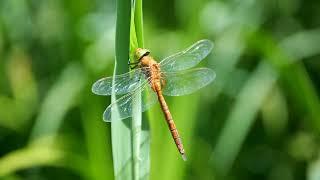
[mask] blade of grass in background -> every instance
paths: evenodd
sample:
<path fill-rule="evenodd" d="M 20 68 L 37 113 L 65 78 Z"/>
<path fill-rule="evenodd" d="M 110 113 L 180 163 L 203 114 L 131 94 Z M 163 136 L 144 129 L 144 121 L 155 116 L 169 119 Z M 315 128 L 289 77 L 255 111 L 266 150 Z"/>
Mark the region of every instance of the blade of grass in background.
<path fill-rule="evenodd" d="M 314 30 L 301 31 L 290 36 L 285 38 L 280 44 L 280 46 L 284 52 L 286 52 L 289 57 L 291 57 L 291 60 L 299 60 L 319 54 L 320 54 L 320 47 L 318 44 L 320 41 L 320 29 L 312 29 Z"/>
<path fill-rule="evenodd" d="M 101 101 L 98 101 L 99 95 L 94 99 L 92 98 L 92 94 L 86 93 L 83 98 L 84 99 L 81 105 L 81 109 L 82 121 L 84 131 L 86 147 L 88 155 L 88 163 L 86 166 L 87 170 L 86 171 L 90 179 L 113 179 L 114 177 L 112 170 L 112 156 L 111 147 L 107 146 L 111 143 L 110 133 L 105 133 L 110 131 L 110 126 L 106 126 L 105 122 L 101 121 L 101 114 L 103 105 L 102 105 Z M 90 81 L 90 87 L 85 89 L 90 89 L 91 85 Z"/>
<path fill-rule="evenodd" d="M 271 35 L 262 32 L 254 34 L 255 38 L 252 38 L 254 42 L 253 48 L 256 48 L 263 54 L 273 67 L 276 70 L 281 74 L 281 78 L 280 78 L 285 85 L 288 94 L 292 95 L 293 99 L 298 106 L 302 114 L 306 114 L 307 120 L 311 121 L 310 122 L 310 126 L 318 133 L 320 132 L 320 101 L 318 96 L 316 90 L 315 86 L 309 76 L 304 65 L 300 62 L 296 62 L 301 58 L 305 58 L 320 53 L 319 48 L 315 48 L 312 46 L 315 42 L 313 41 L 320 38 L 318 34 L 314 34 L 318 30 L 315 30 L 307 36 L 302 33 L 285 40 L 284 42 L 279 45 L 276 44 Z M 304 46 L 304 51 L 300 51 L 294 50 L 298 47 L 293 45 L 289 46 L 287 42 L 294 41 L 298 42 L 298 39 L 302 43 L 309 43 L 309 46 Z M 286 46 L 286 49 L 280 49 Z"/>
<path fill-rule="evenodd" d="M 310 180 L 316 180 L 320 179 L 320 161 L 319 156 L 316 160 L 308 165 L 307 174 L 307 179 Z"/>
<path fill-rule="evenodd" d="M 34 140 L 26 146 L 13 151 L 0 158 L 0 179 L 6 178 L 8 176 L 13 176 L 16 172 L 41 166 L 52 167 L 59 167 L 68 169 L 78 174 L 82 177 L 86 179 L 90 179 L 91 178 L 88 174 L 86 166 L 87 162 L 86 159 L 73 152 L 66 151 L 66 147 L 70 140 L 65 136 L 59 136 L 58 138 L 53 136 L 44 136 L 46 137 L 41 137 Z"/>
<path fill-rule="evenodd" d="M 227 173 L 231 167 L 233 162 L 241 147 L 259 110 L 260 106 L 272 87 L 276 80 L 277 76 L 270 66 L 263 61 L 257 68 L 251 77 L 247 82 L 239 94 L 227 120 L 225 126 L 222 131 L 211 157 L 211 162 L 213 163 L 216 170 L 223 175 Z"/>
<path fill-rule="evenodd" d="M 12 89 L 12 93 L 13 97 L 0 94 L 0 125 L 5 127 L 19 131 L 23 130 L 28 123 L 35 111 L 38 105 L 38 96 L 37 85 L 32 71 L 31 60 L 25 51 L 19 48 L 17 48 L 11 51 L 10 56 L 6 68 L 8 77 L 10 82 L 10 88 Z M 6 63 L 1 62 L 2 65 Z"/>
<path fill-rule="evenodd" d="M 41 137 L 46 135 L 55 136 L 63 120 L 65 115 L 68 111 L 75 103 L 77 97 L 84 87 L 86 79 L 85 78 L 84 72 L 79 64 L 75 64 L 71 63 L 64 70 L 59 78 L 48 93 L 41 107 L 40 112 L 36 120 L 31 136 L 31 140 L 36 138 Z"/>
<path fill-rule="evenodd" d="M 16 171 L 24 169 L 31 168 L 37 166 L 44 166 L 44 165 L 48 166 L 57 165 L 59 161 L 61 161 L 64 156 L 64 154 L 62 150 L 57 148 L 56 144 L 44 142 L 40 143 L 36 141 L 26 147 L 10 153 L 0 159 L 0 178 L 7 175 L 12 174 Z"/>
<path fill-rule="evenodd" d="M 317 48 L 312 47 L 303 51 L 295 51 L 296 46 L 295 45 L 300 43 L 291 43 L 297 41 L 309 44 L 313 44 L 315 39 L 320 38 L 316 31 L 311 31 L 314 33 L 300 33 L 291 37 L 280 43 L 283 48 L 284 46 L 287 53 L 293 53 L 287 55 L 285 51 L 282 51 L 268 35 L 263 33 L 253 34 L 257 37 L 254 37 L 255 43 L 253 47 L 258 49 L 265 55 L 268 62 L 273 66 L 268 69 L 275 68 L 289 87 L 293 87 L 288 90 L 295 95 L 294 96 L 299 105 L 304 104 L 302 109 L 306 109 L 309 113 L 309 117 L 315 129 L 319 130 L 319 115 L 317 109 L 319 109 L 319 101 L 314 89 L 314 88 L 303 67 L 297 63 L 295 64 L 290 64 L 300 58 L 319 53 Z M 236 103 L 229 117 L 216 146 L 212 154 L 211 161 L 214 164 L 217 171 L 223 174 L 227 173 L 230 169 L 236 156 L 240 149 L 245 137 L 248 133 L 250 127 L 253 122 L 262 100 L 268 93 L 266 86 L 271 84 L 267 83 L 270 81 L 263 80 L 264 84 L 260 86 L 265 88 L 264 90 L 259 92 L 259 98 L 251 96 L 255 92 L 248 89 L 244 91 L 247 96 L 247 101 L 239 95 Z M 304 96 L 298 95 L 303 92 Z M 275 75 L 273 82 L 277 78 Z M 273 86 L 268 86 L 269 90 Z"/>

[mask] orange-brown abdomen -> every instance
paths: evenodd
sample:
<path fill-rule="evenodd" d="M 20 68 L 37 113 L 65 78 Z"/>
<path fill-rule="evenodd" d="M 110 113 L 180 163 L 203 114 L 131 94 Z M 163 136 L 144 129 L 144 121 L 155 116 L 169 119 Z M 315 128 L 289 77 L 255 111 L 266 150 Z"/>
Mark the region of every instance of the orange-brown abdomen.
<path fill-rule="evenodd" d="M 162 110 L 165 116 L 165 118 L 171 133 L 177 147 L 179 151 L 182 156 L 183 159 L 186 160 L 185 152 L 180 136 L 178 131 L 174 122 L 171 114 L 164 98 L 160 89 L 159 91 L 157 91 L 158 98 L 161 105 Z"/>
<path fill-rule="evenodd" d="M 184 160 L 186 160 L 185 151 L 178 131 L 174 122 L 171 114 L 164 98 L 162 94 L 162 89 L 161 85 L 164 84 L 164 80 L 161 77 L 160 65 L 150 56 L 148 55 L 144 55 L 140 60 L 141 66 L 145 67 L 149 67 L 148 71 L 147 73 L 150 78 L 150 85 L 155 92 L 156 92 L 163 112 L 172 136 L 177 147 Z"/>

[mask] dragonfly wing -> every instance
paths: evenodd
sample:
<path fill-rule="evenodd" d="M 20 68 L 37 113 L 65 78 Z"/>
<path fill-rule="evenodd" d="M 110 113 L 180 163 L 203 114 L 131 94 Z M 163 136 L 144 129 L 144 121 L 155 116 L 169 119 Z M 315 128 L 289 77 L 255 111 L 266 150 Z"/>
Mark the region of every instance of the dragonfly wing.
<path fill-rule="evenodd" d="M 109 122 L 111 122 L 111 112 L 113 112 L 118 108 L 119 115 L 120 119 L 125 119 L 132 116 L 134 97 L 135 97 L 141 93 L 141 111 L 143 112 L 145 111 L 154 105 L 157 101 L 157 97 L 153 90 L 151 88 L 147 80 L 140 84 L 142 86 L 140 86 L 131 92 L 123 96 L 113 103 L 108 106 L 104 112 L 103 117 L 104 121 Z"/>
<path fill-rule="evenodd" d="M 145 78 L 145 76 L 143 72 L 147 69 L 145 68 L 139 68 L 132 71 L 120 75 L 116 75 L 114 78 L 115 78 L 114 85 L 113 82 L 113 77 L 107 77 L 100 79 L 94 83 L 92 87 L 92 91 L 94 94 L 101 95 L 110 95 L 112 94 L 112 90 L 114 87 L 114 91 L 116 95 L 120 95 L 125 94 L 135 89 Z"/>
<path fill-rule="evenodd" d="M 210 53 L 213 47 L 213 43 L 209 40 L 200 40 L 185 50 L 168 57 L 164 59 L 160 62 L 160 66 L 163 71 L 167 71 L 168 72 L 185 70 L 195 66 L 196 65 Z"/>
<path fill-rule="evenodd" d="M 196 91 L 212 82 L 215 79 L 216 75 L 214 71 L 208 68 L 198 68 L 194 69 L 176 72 L 163 72 L 164 79 L 165 83 L 163 89 L 162 87 L 162 91 L 164 95 L 173 96 L 178 96 L 190 94 Z"/>

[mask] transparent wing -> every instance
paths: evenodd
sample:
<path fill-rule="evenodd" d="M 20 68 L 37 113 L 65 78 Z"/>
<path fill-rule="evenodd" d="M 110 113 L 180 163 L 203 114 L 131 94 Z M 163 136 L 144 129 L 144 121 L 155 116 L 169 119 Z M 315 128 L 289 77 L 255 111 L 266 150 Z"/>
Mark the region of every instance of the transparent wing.
<path fill-rule="evenodd" d="M 129 72 L 115 76 L 115 81 L 114 86 L 112 83 L 113 79 L 112 75 L 111 77 L 107 77 L 100 79 L 94 83 L 92 87 L 92 91 L 94 94 L 101 95 L 111 95 L 112 91 L 112 87 L 114 87 L 115 93 L 116 95 L 120 95 L 125 94 L 133 90 L 138 86 L 140 82 L 144 80 L 145 78 L 144 71 L 148 68 L 139 68 Z"/>
<path fill-rule="evenodd" d="M 104 112 L 103 117 L 104 121 L 109 122 L 111 122 L 111 112 L 113 112 L 117 109 L 114 109 L 118 107 L 118 108 L 120 119 L 124 119 L 132 116 L 132 112 L 133 110 L 132 106 L 134 102 L 133 101 L 134 97 L 138 95 L 141 91 L 141 108 L 142 112 L 146 111 L 148 109 L 157 102 L 157 97 L 155 93 L 151 88 L 147 80 L 145 80 L 140 86 L 131 92 L 125 95 L 120 98 L 115 102 L 109 105 Z"/>
<path fill-rule="evenodd" d="M 169 96 L 178 96 L 190 94 L 198 90 L 212 82 L 215 78 L 216 76 L 214 71 L 208 68 L 198 68 L 194 69 L 176 72 L 165 72 L 163 73 L 163 77 L 165 81 L 164 87 L 162 89 L 163 94 Z"/>
<path fill-rule="evenodd" d="M 166 71 L 168 72 L 185 70 L 195 66 L 196 65 L 210 53 L 213 47 L 213 43 L 209 40 L 200 40 L 185 50 L 168 57 L 164 59 L 160 62 L 160 66 L 162 70 L 162 71 Z"/>

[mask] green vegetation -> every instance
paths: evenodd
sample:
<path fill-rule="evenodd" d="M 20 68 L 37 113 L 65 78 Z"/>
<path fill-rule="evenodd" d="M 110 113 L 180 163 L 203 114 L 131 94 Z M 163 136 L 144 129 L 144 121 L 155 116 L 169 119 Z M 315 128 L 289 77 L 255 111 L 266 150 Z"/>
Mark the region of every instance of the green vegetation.
<path fill-rule="evenodd" d="M 142 122 L 141 101 L 141 94 L 137 94 L 133 101 L 133 109 L 131 121 L 121 121 L 117 111 L 115 111 L 111 121 L 115 121 L 111 125 L 113 159 L 115 179 L 148 179 L 150 166 L 150 137 L 148 121 L 146 119 Z M 124 73 L 123 69 L 129 69 L 128 64 L 129 56 L 132 63 L 135 62 L 134 55 L 135 50 L 139 47 L 143 47 L 142 12 L 142 1 L 138 0 L 133 3 L 127 0 L 119 0 L 117 3 L 116 43 L 116 58 L 114 75 Z M 115 95 L 113 91 L 113 97 L 115 102 Z M 148 127 L 143 129 L 142 127 Z"/>
<path fill-rule="evenodd" d="M 8 180 L 41 179 L 112 179 L 191 180 L 195 179 L 208 180 L 244 180 L 251 179 L 284 180 L 320 180 L 320 145 L 319 141 L 320 123 L 320 61 L 320 4 L 318 0 L 251 1 L 183 0 L 169 1 L 116 0 L 78 1 L 49 0 L 41 1 L 1 0 L 0 5 L 0 179 Z M 135 108 L 132 120 L 106 123 L 102 121 L 103 110 L 117 97 L 97 96 L 91 93 L 91 85 L 99 78 L 130 71 L 127 64 L 129 58 L 134 61 L 132 54 L 135 48 L 142 47 L 150 49 L 153 57 L 159 60 L 183 49 L 200 39 L 211 39 L 215 45 L 213 52 L 199 65 L 214 69 L 217 76 L 213 83 L 196 93 L 181 97 L 165 97 L 185 146 L 188 162 L 182 160 L 172 140 L 159 105 L 142 114 L 140 108 L 141 97 L 135 97 Z M 116 111 L 112 118 L 117 119 Z"/>

